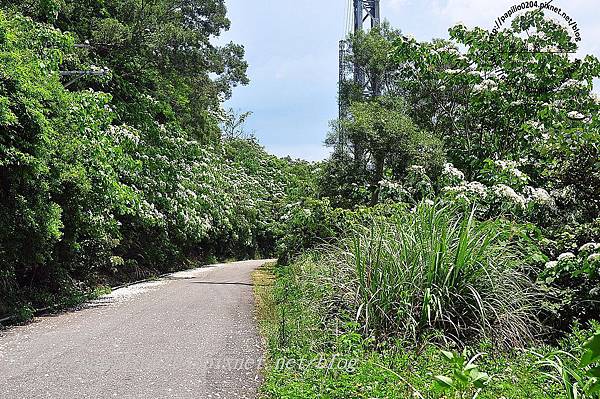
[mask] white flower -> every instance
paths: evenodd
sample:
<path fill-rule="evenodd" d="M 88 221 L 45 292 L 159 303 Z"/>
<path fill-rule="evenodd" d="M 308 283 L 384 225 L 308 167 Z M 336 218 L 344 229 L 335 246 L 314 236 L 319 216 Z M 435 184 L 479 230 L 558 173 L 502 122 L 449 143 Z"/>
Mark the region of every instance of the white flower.
<path fill-rule="evenodd" d="M 561 261 L 570 260 L 568 259 L 573 259 L 577 256 L 571 252 L 567 252 L 565 253 L 561 253 L 563 254 L 559 255 L 558 259 L 559 263 Z"/>
<path fill-rule="evenodd" d="M 426 174 L 425 169 L 423 166 L 417 165 L 411 165 L 410 168 L 413 172 L 421 174 Z"/>
<path fill-rule="evenodd" d="M 526 205 L 526 200 L 522 195 L 518 194 L 510 187 L 504 184 L 500 184 L 493 186 L 493 191 L 498 197 L 502 197 L 509 200 L 517 205 L 524 208 Z"/>
<path fill-rule="evenodd" d="M 585 115 L 577 111 L 572 111 L 568 112 L 567 116 L 572 119 L 578 119 L 578 120 L 586 118 L 585 117 Z"/>
<path fill-rule="evenodd" d="M 593 263 L 597 261 L 600 261 L 600 253 L 596 253 L 588 256 L 587 261 L 591 263 Z"/>
<path fill-rule="evenodd" d="M 585 83 L 584 82 L 572 79 L 569 79 L 561 85 L 560 89 L 580 88 L 580 87 L 585 86 Z"/>
<path fill-rule="evenodd" d="M 517 162 L 509 160 L 498 160 L 494 162 L 498 168 L 511 174 L 515 177 L 523 182 L 527 182 L 528 176 L 521 171 L 517 168 L 518 164 Z"/>
<path fill-rule="evenodd" d="M 475 90 L 473 91 L 479 92 L 487 90 L 492 91 L 496 91 L 498 87 L 498 83 L 493 80 L 489 79 L 485 79 L 479 84 L 474 85 L 473 89 Z"/>
<path fill-rule="evenodd" d="M 505 169 L 507 166 L 507 162 L 502 160 L 496 160 L 495 163 L 495 165 L 499 167 L 501 169 Z"/>
<path fill-rule="evenodd" d="M 456 69 L 446 69 L 444 72 L 448 74 L 453 75 L 461 73 L 463 71 Z"/>
<path fill-rule="evenodd" d="M 518 178 L 522 180 L 523 179 L 524 179 L 526 175 L 518 169 L 514 168 L 515 169 L 512 169 L 513 174 Z"/>
<path fill-rule="evenodd" d="M 455 166 L 451 163 L 445 163 L 443 167 L 443 171 L 442 174 L 446 176 L 455 178 L 459 180 L 463 181 L 465 177 L 463 172 L 454 167 Z"/>
<path fill-rule="evenodd" d="M 555 202 L 551 195 L 545 189 L 541 188 L 536 188 L 529 186 L 525 186 L 523 193 L 528 196 L 527 200 L 530 201 L 554 207 Z"/>
<path fill-rule="evenodd" d="M 479 182 L 475 181 L 474 181 L 467 183 L 466 187 L 469 192 L 476 194 L 482 197 L 485 197 L 487 193 L 487 187 L 483 184 Z"/>
<path fill-rule="evenodd" d="M 545 266 L 547 269 L 551 269 L 556 267 L 558 263 L 557 261 L 550 261 L 546 263 Z"/>
<path fill-rule="evenodd" d="M 477 76 L 483 78 L 485 75 L 485 73 L 481 71 L 473 70 L 474 71 L 469 71 L 468 74 L 473 76 Z"/>
<path fill-rule="evenodd" d="M 598 244 L 591 242 L 583 245 L 579 248 L 579 252 L 582 252 L 593 251 L 599 247 L 599 244 Z"/>
<path fill-rule="evenodd" d="M 535 129 L 536 129 L 540 130 L 545 128 L 544 124 L 537 121 L 528 121 L 527 123 Z"/>
<path fill-rule="evenodd" d="M 560 52 L 560 50 L 557 46 L 551 45 L 547 45 L 549 46 L 545 46 L 542 50 L 542 52 L 555 53 Z"/>
<path fill-rule="evenodd" d="M 433 206 L 434 204 L 434 202 L 433 201 L 429 199 L 425 199 L 424 203 L 429 206 Z"/>

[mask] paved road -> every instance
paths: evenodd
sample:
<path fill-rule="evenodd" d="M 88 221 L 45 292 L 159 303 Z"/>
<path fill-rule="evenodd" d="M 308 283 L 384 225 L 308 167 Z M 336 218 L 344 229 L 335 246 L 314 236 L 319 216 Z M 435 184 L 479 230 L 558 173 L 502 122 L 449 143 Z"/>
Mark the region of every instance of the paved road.
<path fill-rule="evenodd" d="M 141 284 L 119 290 L 87 305 L 81 310 L 37 319 L 34 323 L 0 333 L 0 398 L 55 398 L 59 399 L 78 398 L 255 398 L 260 381 L 259 370 L 262 360 L 261 340 L 255 323 L 251 272 L 265 261 L 246 261 L 177 273 L 159 281 Z"/>

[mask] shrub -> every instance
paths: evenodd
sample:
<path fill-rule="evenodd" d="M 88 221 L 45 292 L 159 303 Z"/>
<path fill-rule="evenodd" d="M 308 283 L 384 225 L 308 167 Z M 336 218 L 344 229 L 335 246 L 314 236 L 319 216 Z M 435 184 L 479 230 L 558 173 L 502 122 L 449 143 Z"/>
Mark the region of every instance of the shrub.
<path fill-rule="evenodd" d="M 313 248 L 316 246 L 329 242 L 339 235 L 344 225 L 344 212 L 343 210 L 332 207 L 328 199 L 320 200 L 307 198 L 295 203 L 287 204 L 284 212 L 281 217 L 279 231 L 281 238 L 278 244 L 277 253 L 280 264 L 288 264 L 291 258 L 305 250 Z"/>
<path fill-rule="evenodd" d="M 536 326 L 537 297 L 531 281 L 526 276 L 522 262 L 523 255 L 511 241 L 506 226 L 494 221 L 478 222 L 473 219 L 474 209 L 469 212 L 457 208 L 422 202 L 411 212 L 399 211 L 388 217 L 374 217 L 370 223 L 353 226 L 340 242 L 327 251 L 323 264 L 323 284 L 333 288 L 328 307 L 335 312 L 344 309 L 357 317 L 365 334 L 382 337 L 393 336 L 416 342 L 437 330 L 442 332 L 444 339 L 462 343 L 471 338 L 486 338 L 505 345 L 520 345 L 533 338 Z"/>
<path fill-rule="evenodd" d="M 600 398 L 600 330 L 597 322 L 592 322 L 589 330 L 582 330 L 576 325 L 573 332 L 561 343 L 568 348 L 554 351 L 545 355 L 530 351 L 540 359 L 536 364 L 541 373 L 560 384 L 567 399 L 585 398 Z M 580 341 L 574 347 L 573 342 Z"/>
<path fill-rule="evenodd" d="M 566 252 L 558 256 L 557 260 L 547 262 L 539 277 L 539 284 L 551 293 L 544 307 L 549 312 L 550 324 L 558 330 L 566 331 L 574 320 L 585 322 L 596 318 L 600 309 L 600 244 L 590 242 L 583 245 L 574 252 Z"/>

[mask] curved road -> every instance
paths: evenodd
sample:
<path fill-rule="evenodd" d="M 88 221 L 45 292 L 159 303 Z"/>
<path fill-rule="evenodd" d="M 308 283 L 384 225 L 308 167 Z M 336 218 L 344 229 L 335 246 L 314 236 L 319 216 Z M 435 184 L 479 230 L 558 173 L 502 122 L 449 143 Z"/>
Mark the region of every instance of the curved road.
<path fill-rule="evenodd" d="M 161 280 L 127 287 L 87 304 L 80 310 L 36 319 L 34 323 L 0 333 L 0 398 L 57 398 L 61 399 L 74 398 L 255 398 L 260 381 L 259 371 L 262 364 L 262 347 L 255 322 L 251 272 L 266 261 L 248 261 L 209 267 L 173 274 Z"/>

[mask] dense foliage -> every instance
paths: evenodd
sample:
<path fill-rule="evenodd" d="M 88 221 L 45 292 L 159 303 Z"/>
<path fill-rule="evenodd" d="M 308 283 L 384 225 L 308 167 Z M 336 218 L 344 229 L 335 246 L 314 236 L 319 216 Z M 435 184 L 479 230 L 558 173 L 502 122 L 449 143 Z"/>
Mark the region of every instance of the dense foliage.
<path fill-rule="evenodd" d="M 385 24 L 347 38 L 352 51 L 346 62 L 356 65 L 377 96 L 365 96 L 365 86 L 345 81 L 339 89 L 345 115 L 334 123 L 326 142 L 335 148 L 329 160 L 315 164 L 270 156 L 243 127 L 250 114 L 221 109 L 234 86 L 247 83 L 243 48 L 235 44 L 215 45 L 215 38 L 229 25 L 223 0 L 93 0 L 78 2 L 55 0 L 0 1 L 0 304 L 0 314 L 18 311 L 27 318 L 34 307 L 80 301 L 103 284 L 146 277 L 214 258 L 280 256 L 266 321 L 271 355 L 295 358 L 323 353 L 348 362 L 359 359 L 352 369 L 268 369 L 265 392 L 273 397 L 566 397 L 598 398 L 600 349 L 597 320 L 600 298 L 600 103 L 592 83 L 600 74 L 600 63 L 594 55 L 579 59 L 569 55 L 576 47 L 567 30 L 538 12 L 521 14 L 507 29 L 496 34 L 459 25 L 449 29 L 449 39 L 418 42 Z"/>
<path fill-rule="evenodd" d="M 227 25 L 222 2 L 196 4 L 185 2 L 178 14 L 170 16 L 170 25 L 161 20 L 172 2 L 162 2 L 140 12 L 140 20 L 131 20 L 130 8 L 139 6 L 138 2 L 100 2 L 97 9 L 89 2 L 76 7 L 58 2 L 55 12 L 48 14 L 46 8 L 24 7 L 41 21 L 48 17 L 55 26 L 10 11 L 0 12 L 0 127 L 0 216 L 3 222 L 0 228 L 0 315 L 15 309 L 28 309 L 71 300 L 101 284 L 142 277 L 183 267 L 191 260 L 268 255 L 275 251 L 280 215 L 286 205 L 314 191 L 311 167 L 306 163 L 279 159 L 266 153 L 252 138 L 220 138 L 218 125 L 228 117 L 220 109 L 220 102 L 236 82 L 246 82 L 240 48 L 232 45 L 222 49 L 211 47 L 209 39 Z M 94 70 L 90 63 L 100 64 L 109 74 L 79 80 L 72 85 L 59 71 L 74 69 Z M 138 41 L 140 25 L 156 31 L 143 33 L 147 41 Z M 111 47 L 111 51 L 95 51 L 100 44 Z M 168 38 L 182 43 L 164 43 Z M 99 38 L 101 31 L 112 36 Z M 83 49 L 75 44 L 89 42 Z M 61 31 L 69 26 L 72 34 Z"/>
<path fill-rule="evenodd" d="M 292 260 L 288 268 L 276 270 L 279 278 L 271 294 L 274 309 L 266 324 L 273 355 L 295 359 L 314 356 L 336 357 L 353 367 L 268 368 L 266 392 L 269 397 L 369 397 L 473 398 L 477 397 L 598 398 L 598 315 L 600 299 L 600 146 L 600 102 L 592 81 L 600 76 L 600 62 L 595 56 L 573 57 L 576 46 L 567 29 L 538 11 L 517 15 L 510 27 L 496 34 L 460 24 L 449 29 L 449 38 L 420 43 L 385 24 L 347 38 L 352 52 L 348 59 L 366 79 L 363 87 L 357 81 L 340 83 L 343 118 L 334 122 L 326 142 L 334 148 L 331 158 L 322 166 L 318 200 L 299 203 L 289 230 L 302 239 L 283 238 L 297 254 L 310 247 L 316 250 Z"/>
<path fill-rule="evenodd" d="M 345 237 L 318 262 L 323 269 L 324 284 L 335 291 L 329 302 L 333 312 L 343 309 L 361 323 L 363 333 L 381 338 L 392 336 L 407 342 L 419 343 L 428 335 L 439 333 L 446 341 L 465 342 L 475 339 L 484 339 L 508 347 L 526 344 L 535 336 L 537 300 L 532 282 L 527 277 L 523 257 L 515 244 L 510 242 L 511 231 L 506 225 L 496 222 L 477 222 L 472 211 L 455 209 L 451 207 L 421 203 L 412 211 L 396 211 L 383 217 L 375 214 L 366 226 L 359 224 L 347 230 Z"/>

